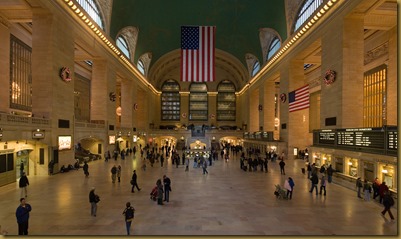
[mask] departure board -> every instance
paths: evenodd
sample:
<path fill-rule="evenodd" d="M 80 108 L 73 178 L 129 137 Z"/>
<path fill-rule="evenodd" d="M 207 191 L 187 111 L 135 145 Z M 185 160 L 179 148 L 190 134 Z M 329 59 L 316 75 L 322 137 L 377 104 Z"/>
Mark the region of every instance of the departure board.
<path fill-rule="evenodd" d="M 334 145 L 336 137 L 335 136 L 336 132 L 332 130 L 323 130 L 319 132 L 319 136 L 318 141 L 319 139 L 319 144 L 325 144 Z"/>
<path fill-rule="evenodd" d="M 397 150 L 398 148 L 398 136 L 397 131 L 388 131 L 387 134 L 387 143 L 388 149 L 393 150 Z"/>
<path fill-rule="evenodd" d="M 340 145 L 349 146 L 362 147 L 377 148 L 381 149 L 385 148 L 385 143 L 384 130 L 381 128 L 358 128 L 354 129 L 337 129 L 337 144 Z"/>

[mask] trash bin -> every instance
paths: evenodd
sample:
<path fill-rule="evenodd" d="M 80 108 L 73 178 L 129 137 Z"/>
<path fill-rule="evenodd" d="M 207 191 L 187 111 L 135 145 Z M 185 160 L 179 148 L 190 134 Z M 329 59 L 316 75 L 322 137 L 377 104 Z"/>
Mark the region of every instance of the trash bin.
<path fill-rule="evenodd" d="M 305 173 L 305 168 L 302 168 L 301 170 L 304 175 Z"/>

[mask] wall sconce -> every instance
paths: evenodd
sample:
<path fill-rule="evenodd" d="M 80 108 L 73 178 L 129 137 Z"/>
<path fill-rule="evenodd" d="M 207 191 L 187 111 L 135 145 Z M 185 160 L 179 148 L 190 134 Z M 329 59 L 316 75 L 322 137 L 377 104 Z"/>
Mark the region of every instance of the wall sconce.
<path fill-rule="evenodd" d="M 348 162 L 348 165 L 352 165 L 353 163 L 352 162 Z"/>
<path fill-rule="evenodd" d="M 383 173 L 387 174 L 388 172 L 388 170 L 387 169 L 383 169 L 382 172 Z"/>

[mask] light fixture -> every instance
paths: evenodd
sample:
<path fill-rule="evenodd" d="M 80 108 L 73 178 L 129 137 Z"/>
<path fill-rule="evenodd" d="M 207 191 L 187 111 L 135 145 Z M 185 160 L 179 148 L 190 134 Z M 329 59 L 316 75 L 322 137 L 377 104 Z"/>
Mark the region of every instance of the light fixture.
<path fill-rule="evenodd" d="M 353 163 L 352 162 L 348 162 L 348 165 L 352 165 Z"/>
<path fill-rule="evenodd" d="M 383 169 L 382 172 L 383 173 L 387 174 L 388 172 L 388 170 L 387 169 Z"/>

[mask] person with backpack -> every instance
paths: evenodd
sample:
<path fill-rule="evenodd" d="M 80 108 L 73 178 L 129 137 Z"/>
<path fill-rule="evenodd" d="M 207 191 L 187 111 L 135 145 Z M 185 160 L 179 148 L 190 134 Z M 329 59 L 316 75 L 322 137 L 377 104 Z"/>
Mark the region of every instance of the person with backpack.
<path fill-rule="evenodd" d="M 389 190 L 387 190 L 384 192 L 383 201 L 384 209 L 381 213 L 382 217 L 385 218 L 385 214 L 387 211 L 390 216 L 392 222 L 393 221 L 395 220 L 393 215 L 390 209 L 394 204 L 394 200 L 391 195 Z"/>
<path fill-rule="evenodd" d="M 135 211 L 134 207 L 131 206 L 130 202 L 127 202 L 126 205 L 126 207 L 122 214 L 124 215 L 126 224 L 127 235 L 130 235 L 130 230 L 132 222 L 134 218 L 134 213 Z"/>

